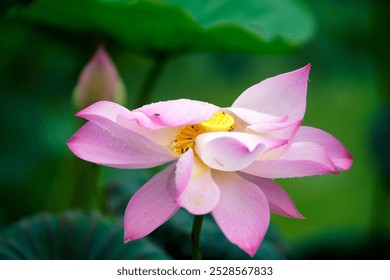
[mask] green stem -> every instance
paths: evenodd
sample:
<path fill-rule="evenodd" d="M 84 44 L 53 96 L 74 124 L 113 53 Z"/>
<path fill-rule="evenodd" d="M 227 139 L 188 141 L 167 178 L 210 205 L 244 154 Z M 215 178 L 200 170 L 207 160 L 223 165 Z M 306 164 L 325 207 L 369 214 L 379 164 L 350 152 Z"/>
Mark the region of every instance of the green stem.
<path fill-rule="evenodd" d="M 191 235 L 192 245 L 192 259 L 195 260 L 201 260 L 200 243 L 200 236 L 203 219 L 203 216 L 194 216 L 194 218 Z"/>
<path fill-rule="evenodd" d="M 165 65 L 168 60 L 168 54 L 163 53 L 165 54 L 160 54 L 155 56 L 154 63 L 143 84 L 139 94 L 138 99 L 136 103 L 136 108 L 140 107 L 150 102 L 150 98 L 155 87 L 157 81 L 163 70 Z"/>
<path fill-rule="evenodd" d="M 102 190 L 99 185 L 100 166 L 89 162 L 87 162 L 75 157 L 74 160 L 74 187 L 70 207 L 85 210 L 100 209 L 101 203 Z"/>

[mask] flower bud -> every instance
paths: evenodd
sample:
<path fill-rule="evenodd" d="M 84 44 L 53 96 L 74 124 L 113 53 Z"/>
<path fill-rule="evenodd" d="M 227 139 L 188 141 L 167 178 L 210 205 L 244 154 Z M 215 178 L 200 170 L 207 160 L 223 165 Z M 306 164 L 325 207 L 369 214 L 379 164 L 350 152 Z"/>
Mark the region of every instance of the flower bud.
<path fill-rule="evenodd" d="M 84 108 L 98 101 L 104 100 L 111 101 L 124 105 L 126 101 L 126 90 L 124 85 L 119 76 L 116 68 L 104 47 L 99 47 L 96 51 L 92 58 L 83 69 L 79 77 L 78 84 L 74 91 L 73 96 L 74 103 L 78 109 Z"/>

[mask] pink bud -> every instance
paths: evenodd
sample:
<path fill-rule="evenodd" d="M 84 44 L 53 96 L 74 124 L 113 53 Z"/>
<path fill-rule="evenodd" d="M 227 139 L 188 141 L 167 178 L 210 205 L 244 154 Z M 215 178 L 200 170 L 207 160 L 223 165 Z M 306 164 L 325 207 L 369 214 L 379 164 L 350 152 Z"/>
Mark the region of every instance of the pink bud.
<path fill-rule="evenodd" d="M 124 104 L 126 100 L 126 91 L 124 85 L 119 76 L 116 68 L 104 47 L 99 47 L 96 51 L 92 58 L 83 69 L 79 77 L 78 84 L 74 92 L 74 102 L 79 109 L 84 108 L 98 101 L 104 100 L 118 102 L 116 103 Z"/>

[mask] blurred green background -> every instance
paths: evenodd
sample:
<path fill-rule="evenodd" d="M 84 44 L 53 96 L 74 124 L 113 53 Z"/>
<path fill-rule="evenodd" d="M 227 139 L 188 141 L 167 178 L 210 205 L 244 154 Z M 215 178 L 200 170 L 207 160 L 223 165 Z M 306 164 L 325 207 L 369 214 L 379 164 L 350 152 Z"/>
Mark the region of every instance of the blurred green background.
<path fill-rule="evenodd" d="M 389 194 L 390 138 L 388 30 L 388 4 L 384 1 L 353 0 L 303 1 L 244 1 L 221 1 L 222 8 L 205 1 L 192 5 L 174 1 L 78 1 L 10 1 L 1 1 L 0 37 L 1 147 L 0 163 L 0 256 L 12 258 L 62 258 L 54 254 L 39 255 L 41 249 L 33 248 L 35 255 L 25 253 L 24 239 L 50 241 L 36 232 L 45 228 L 51 233 L 67 231 L 71 227 L 76 232 L 82 224 L 95 228 L 98 224 L 113 236 L 122 235 L 120 225 L 124 207 L 134 191 L 153 175 L 153 170 L 119 170 L 103 168 L 98 179 L 105 195 L 103 214 L 84 212 L 68 212 L 75 194 L 74 156 L 65 144 L 80 125 L 71 97 L 81 70 L 100 43 L 106 46 L 127 88 L 128 108 L 135 108 L 146 77 L 160 57 L 166 58 L 161 74 L 155 82 L 149 102 L 181 98 L 200 100 L 227 107 L 248 87 L 266 78 L 312 64 L 307 107 L 304 124 L 320 128 L 336 136 L 349 150 L 355 159 L 351 170 L 340 174 L 283 180 L 277 180 L 287 191 L 306 220 L 294 220 L 273 215 L 269 239 L 260 249 L 260 258 L 356 259 L 389 258 L 390 218 Z M 179 237 L 186 243 L 190 225 L 180 224 L 180 219 L 188 221 L 187 213 L 180 212 L 172 223 L 162 228 L 151 237 L 154 249 L 143 255 L 64 255 L 70 258 L 185 258 L 187 248 L 181 249 L 172 240 Z M 215 229 L 208 229 L 208 219 L 201 239 L 210 241 Z M 94 242 L 109 247 L 109 242 L 97 235 Z M 44 222 L 29 218 L 46 212 Z M 22 244 L 1 249 L 14 241 L 16 235 Z M 175 234 L 175 222 L 184 229 Z M 119 227 L 114 229 L 107 226 L 112 220 Z M 227 256 L 232 258 L 245 257 L 237 253 Z M 80 230 L 80 236 L 89 232 L 88 228 Z M 228 255 L 220 254 L 208 258 L 222 258 Z M 23 234 L 16 234 L 17 230 L 25 230 Z"/>

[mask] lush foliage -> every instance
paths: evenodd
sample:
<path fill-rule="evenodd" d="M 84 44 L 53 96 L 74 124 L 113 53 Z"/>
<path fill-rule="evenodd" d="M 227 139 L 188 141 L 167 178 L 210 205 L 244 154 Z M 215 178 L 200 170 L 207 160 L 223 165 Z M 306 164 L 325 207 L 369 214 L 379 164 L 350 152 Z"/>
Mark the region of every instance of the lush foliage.
<path fill-rule="evenodd" d="M 336 176 L 332 175 L 311 178 L 277 181 L 287 191 L 307 220 L 297 221 L 277 217 L 255 258 L 367 258 L 380 256 L 376 249 L 385 250 L 389 240 L 388 158 L 389 105 L 387 54 L 386 3 L 378 0 L 374 5 L 369 1 L 305 1 L 294 0 L 272 1 L 185 1 L 55 0 L 23 1 L 10 0 L 0 3 L 0 111 L 2 126 L 0 165 L 0 258 L 189 258 L 191 217 L 182 210 L 144 241 L 134 245 L 121 243 L 123 212 L 129 198 L 160 169 L 131 171 L 101 168 L 97 177 L 98 168 L 76 160 L 65 143 L 81 125 L 73 115 L 77 111 L 71 99 L 80 73 L 99 45 L 105 45 L 127 89 L 127 108 L 132 109 L 146 102 L 139 96 L 147 91 L 147 102 L 185 97 L 225 106 L 231 105 L 239 92 L 267 77 L 292 70 L 308 63 L 312 64 L 307 111 L 304 123 L 329 131 L 344 143 L 356 159 L 350 172 Z M 245 254 L 225 240 L 214 222 L 206 216 L 200 240 L 204 258 L 248 258 Z M 85 251 L 75 251 L 75 255 L 63 254 L 62 246 L 50 252 L 41 244 L 47 242 L 62 242 L 64 228 L 71 230 L 76 239 L 90 229 L 90 248 Z M 106 251 L 102 240 L 113 244 L 112 251 Z M 95 231 L 95 224 L 105 235 Z M 84 198 L 98 197 L 92 202 Z M 100 208 L 99 214 L 90 211 Z"/>

